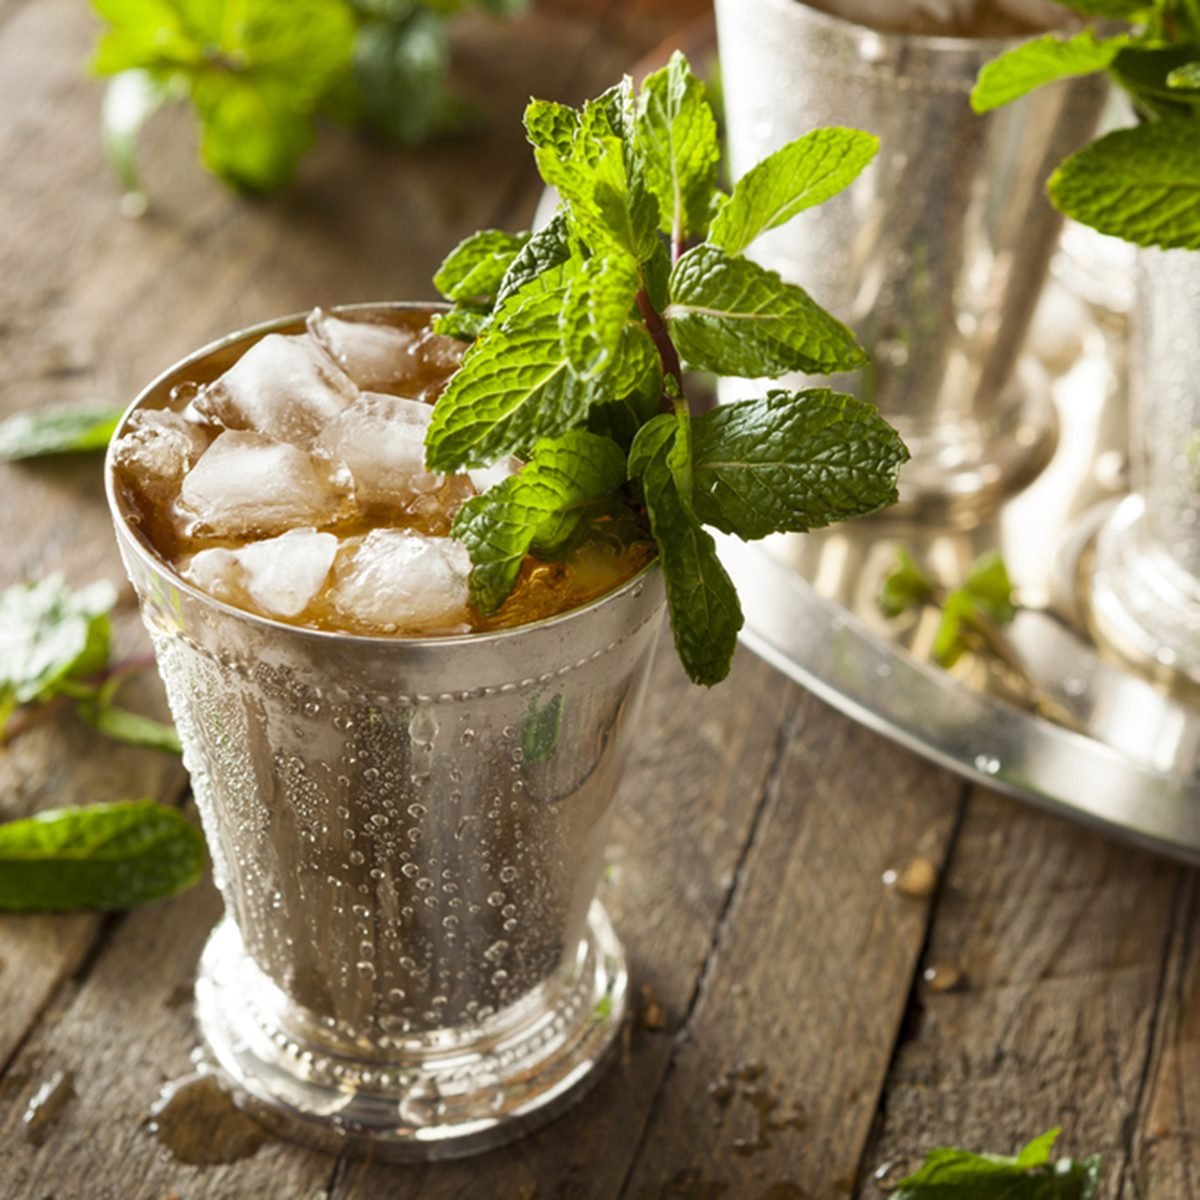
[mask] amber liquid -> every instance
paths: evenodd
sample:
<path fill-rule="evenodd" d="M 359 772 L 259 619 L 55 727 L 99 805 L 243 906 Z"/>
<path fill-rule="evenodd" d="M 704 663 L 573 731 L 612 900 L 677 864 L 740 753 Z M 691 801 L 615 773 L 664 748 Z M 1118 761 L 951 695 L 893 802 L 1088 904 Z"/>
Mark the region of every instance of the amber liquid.
<path fill-rule="evenodd" d="M 523 562 L 517 586 L 502 607 L 490 616 L 469 608 L 464 625 L 471 632 L 482 632 L 521 625 L 555 616 L 594 601 L 632 578 L 654 559 L 654 546 L 642 515 L 620 504 L 596 516 L 583 538 L 560 559 L 549 562 L 530 553 Z M 118 490 L 127 519 L 159 557 L 178 572 L 184 561 L 199 551 L 215 548 L 236 549 L 256 539 L 208 535 L 192 528 L 177 505 L 149 498 L 135 473 L 117 463 L 114 469 Z M 441 488 L 406 506 L 359 508 L 348 502 L 342 515 L 319 529 L 346 540 L 380 528 L 409 529 L 429 536 L 448 536 L 456 509 L 475 492 L 466 476 L 448 477 Z M 263 335 L 250 336 L 176 369 L 142 402 L 141 408 L 183 410 L 198 387 L 218 378 Z M 308 608 L 294 618 L 271 617 L 286 624 L 326 631 L 404 637 L 404 629 L 386 635 L 376 627 L 358 623 L 328 602 L 323 591 Z M 409 364 L 402 383 L 372 385 L 372 391 L 402 395 L 433 404 L 449 382 L 449 372 L 428 366 L 415 375 Z M 430 314 L 412 310 L 375 310 L 371 319 L 420 330 L 428 325 Z M 422 637 L 464 633 L 463 621 L 439 630 L 421 629 Z M 278 329 L 283 333 L 303 333 L 303 323 Z M 211 427 L 213 440 L 221 429 Z"/>

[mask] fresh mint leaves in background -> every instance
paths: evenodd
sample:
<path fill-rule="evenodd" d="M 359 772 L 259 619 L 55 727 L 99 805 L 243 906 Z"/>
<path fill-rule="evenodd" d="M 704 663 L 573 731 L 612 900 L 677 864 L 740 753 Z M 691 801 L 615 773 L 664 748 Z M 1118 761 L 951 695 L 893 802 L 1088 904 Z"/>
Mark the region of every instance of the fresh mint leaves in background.
<path fill-rule="evenodd" d="M 744 176 L 729 196 L 718 189 L 720 146 L 704 86 L 678 53 L 636 93 L 629 78 L 578 109 L 535 99 L 526 110 L 525 127 L 543 180 L 558 189 L 562 204 L 547 228 L 531 235 L 484 231 L 465 240 L 446 260 L 434 281 L 454 307 L 438 329 L 474 342 L 436 406 L 425 445 L 431 469 L 454 472 L 515 454 L 527 464 L 519 475 L 465 504 L 452 530 L 472 554 L 472 594 L 483 611 L 494 611 L 511 591 L 525 552 L 552 557 L 582 531 L 591 515 L 618 511 L 648 521 L 662 567 L 677 648 L 692 680 L 712 685 L 728 674 L 742 611 L 706 525 L 747 539 L 810 528 L 876 511 L 896 498 L 897 473 L 908 451 L 872 406 L 824 389 L 782 390 L 695 417 L 685 397 L 684 366 L 726 374 L 774 378 L 793 371 L 831 372 L 855 369 L 866 360 L 852 333 L 800 288 L 742 256 L 755 237 L 848 186 L 875 156 L 877 139 L 852 129 L 821 129 L 781 149 Z"/>
<path fill-rule="evenodd" d="M 205 844 L 201 832 L 173 808 L 145 800 L 48 811 L 30 818 L 0 823 L 0 910 L 11 912 L 58 911 L 85 909 L 117 911 L 173 896 L 197 883 L 204 868 Z"/>
<path fill-rule="evenodd" d="M 105 24 L 93 61 L 95 73 L 112 77 L 102 115 L 105 149 L 127 192 L 127 210 L 135 214 L 145 206 L 136 168 L 136 139 L 146 119 L 169 100 L 189 100 L 195 112 L 203 164 L 227 183 L 249 191 L 269 191 L 287 182 L 313 141 L 319 116 L 370 128 L 400 144 L 417 144 L 462 122 L 466 106 L 446 89 L 449 52 L 446 22 L 459 12 L 476 6 L 501 17 L 521 10 L 521 0 L 220 0 L 199 4 L 186 0 L 93 0 L 93 7 Z"/>
<path fill-rule="evenodd" d="M 1094 1200 L 1099 1194 L 1101 1180 L 1099 1155 L 1080 1160 L 1062 1157 L 1051 1163 L 1050 1154 L 1061 1130 L 1055 1128 L 1030 1142 L 1013 1157 L 977 1153 L 955 1148 L 941 1148 L 930 1152 L 919 1170 L 902 1180 L 891 1194 L 893 1200 Z"/>
<path fill-rule="evenodd" d="M 1050 34 L 1009 50 L 983 68 L 971 97 L 974 108 L 983 114 L 1041 87 L 1068 77 L 1104 72 L 1128 95 L 1140 122 L 1135 128 L 1111 132 L 1063 161 L 1047 186 L 1051 200 L 1065 214 L 1104 233 L 1144 246 L 1200 250 L 1200 5 L 1194 0 L 1060 0 L 1066 9 L 1101 22 L 1125 21 L 1130 28 L 1114 33 L 1106 26 L 1092 26 L 1068 38 Z"/>
<path fill-rule="evenodd" d="M 131 675 L 152 666 L 152 661 L 111 662 L 111 632 L 109 614 L 116 601 L 116 589 L 102 581 L 74 591 L 58 575 L 53 575 L 35 583 L 17 584 L 0 593 L 0 746 L 45 715 L 73 705 L 86 722 L 111 739 L 179 754 L 179 741 L 172 727 L 114 705 L 119 686 Z"/>

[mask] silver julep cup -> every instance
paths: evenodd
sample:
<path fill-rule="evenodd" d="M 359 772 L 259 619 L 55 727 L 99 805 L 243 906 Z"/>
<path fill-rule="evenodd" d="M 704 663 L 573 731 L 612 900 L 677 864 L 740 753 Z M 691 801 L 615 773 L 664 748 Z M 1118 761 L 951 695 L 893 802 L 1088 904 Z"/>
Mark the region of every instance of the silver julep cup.
<path fill-rule="evenodd" d="M 595 895 L 620 772 L 627 756 L 665 606 L 656 566 L 588 606 L 548 620 L 500 632 L 434 639 L 368 638 L 295 628 L 230 607 L 188 585 L 158 557 L 129 517 L 109 464 L 108 487 L 121 552 L 155 648 L 226 910 L 201 959 L 196 991 L 199 1026 L 215 1058 L 263 1118 L 287 1135 L 327 1148 L 351 1147 L 388 1160 L 430 1160 L 486 1149 L 539 1125 L 579 1095 L 607 1051 L 627 1009 L 624 951 Z M 240 334 L 190 357 L 146 389 L 134 406 L 169 389 L 215 353 L 229 360 L 265 331 L 296 329 L 294 319 Z"/>
<path fill-rule="evenodd" d="M 841 124 L 877 134 L 882 146 L 876 162 L 845 192 L 756 241 L 751 256 L 802 286 L 856 330 L 873 359 L 865 370 L 832 382 L 876 404 L 904 438 L 913 455 L 901 475 L 901 503 L 890 514 L 903 517 L 965 515 L 1027 482 L 1046 464 L 1055 444 L 1055 423 L 1043 371 L 1021 349 L 1061 225 L 1043 192 L 1052 167 L 1089 138 L 1103 106 L 1106 84 L 1098 79 L 1078 80 L 1041 91 L 984 118 L 973 114 L 967 98 L 980 67 L 1015 42 L 879 32 L 815 10 L 799 0 L 717 0 L 716 6 L 732 172 L 736 179 L 765 155 L 816 127 Z M 723 382 L 722 400 L 743 396 L 747 384 Z"/>
<path fill-rule="evenodd" d="M 1190 691 L 1200 686 L 1200 252 L 1145 249 L 1138 251 L 1138 290 L 1132 321 L 1131 374 L 1131 494 L 1115 509 L 1099 533 L 1085 592 L 1095 632 L 1100 641 L 1163 682 Z"/>

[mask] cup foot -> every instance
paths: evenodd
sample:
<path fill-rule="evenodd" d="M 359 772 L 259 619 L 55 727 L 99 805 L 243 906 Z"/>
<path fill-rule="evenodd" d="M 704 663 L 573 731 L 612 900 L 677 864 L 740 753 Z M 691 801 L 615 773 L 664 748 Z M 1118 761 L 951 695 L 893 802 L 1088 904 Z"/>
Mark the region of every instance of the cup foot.
<path fill-rule="evenodd" d="M 1144 501 L 1135 493 L 1115 507 L 1097 534 L 1090 554 L 1081 560 L 1081 596 L 1091 630 L 1098 643 L 1164 688 L 1192 696 L 1200 694 L 1200 584 L 1156 544 L 1146 527 Z"/>
<path fill-rule="evenodd" d="M 523 1001 L 470 1029 L 427 1033 L 383 1057 L 302 1041 L 266 1015 L 280 995 L 246 953 L 236 927 L 227 919 L 213 932 L 201 959 L 196 987 L 196 1017 L 206 1043 L 252 1115 L 278 1135 L 331 1152 L 351 1152 L 390 1162 L 432 1161 L 464 1156 L 490 1149 L 534 1130 L 578 1100 L 593 1083 L 622 1024 L 628 1002 L 624 950 L 601 904 L 592 902 L 585 935 L 568 972 L 541 985 Z"/>

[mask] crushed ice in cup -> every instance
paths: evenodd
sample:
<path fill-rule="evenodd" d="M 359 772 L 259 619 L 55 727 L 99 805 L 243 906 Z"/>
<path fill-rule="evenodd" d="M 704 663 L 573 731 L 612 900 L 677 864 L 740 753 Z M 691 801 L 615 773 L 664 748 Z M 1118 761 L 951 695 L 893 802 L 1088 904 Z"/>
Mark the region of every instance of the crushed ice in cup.
<path fill-rule="evenodd" d="M 335 608 L 349 619 L 390 632 L 397 630 L 416 633 L 436 629 L 444 632 L 448 624 L 467 619 L 468 579 L 472 563 L 463 544 L 447 537 L 431 537 L 406 529 L 374 529 L 356 544 L 344 550 L 335 567 L 335 582 L 329 595 Z"/>
<path fill-rule="evenodd" d="M 354 480 L 356 499 L 363 508 L 394 505 L 414 496 L 435 491 L 445 482 L 443 476 L 426 471 L 424 464 L 424 438 L 434 412 L 430 406 L 414 400 L 366 392 L 358 401 L 338 415 L 326 428 L 315 444 L 315 451 L 345 465 Z"/>
<path fill-rule="evenodd" d="M 199 587 L 220 599 L 236 601 L 243 592 L 259 610 L 270 616 L 295 617 L 308 608 L 324 586 L 338 550 L 338 540 L 333 534 L 317 532 L 314 528 L 297 528 L 274 538 L 250 543 L 236 550 L 217 548 L 199 552 L 182 568 L 182 574 Z"/>
<path fill-rule="evenodd" d="M 249 348 L 221 378 L 202 388 L 192 405 L 204 418 L 230 429 L 249 430 L 307 449 L 324 427 L 357 398 L 357 388 L 347 374 L 308 335 L 269 334 Z"/>
<path fill-rule="evenodd" d="M 312 311 L 307 319 L 307 326 L 311 335 L 326 352 L 360 388 L 369 389 L 392 383 L 402 383 L 411 370 L 410 350 L 419 341 L 420 333 L 415 329 L 335 317 L 318 307 Z"/>
<path fill-rule="evenodd" d="M 143 496 L 153 501 L 161 501 L 175 495 L 184 476 L 206 451 L 210 439 L 203 430 L 174 411 L 141 409 L 132 414 L 124 432 L 114 445 L 113 452 L 115 463 L 136 478 Z"/>
<path fill-rule="evenodd" d="M 299 527 L 324 525 L 340 516 L 346 507 L 345 489 L 339 486 L 329 469 L 329 464 L 288 443 L 275 442 L 259 433 L 240 431 L 223 431 L 183 479 L 180 497 L 182 510 L 194 519 L 195 531 L 219 535 L 272 534 Z"/>
<path fill-rule="evenodd" d="M 520 461 L 512 457 L 506 457 L 484 468 L 476 468 L 467 472 L 474 490 L 478 495 L 484 493 L 519 471 L 521 466 Z"/>

